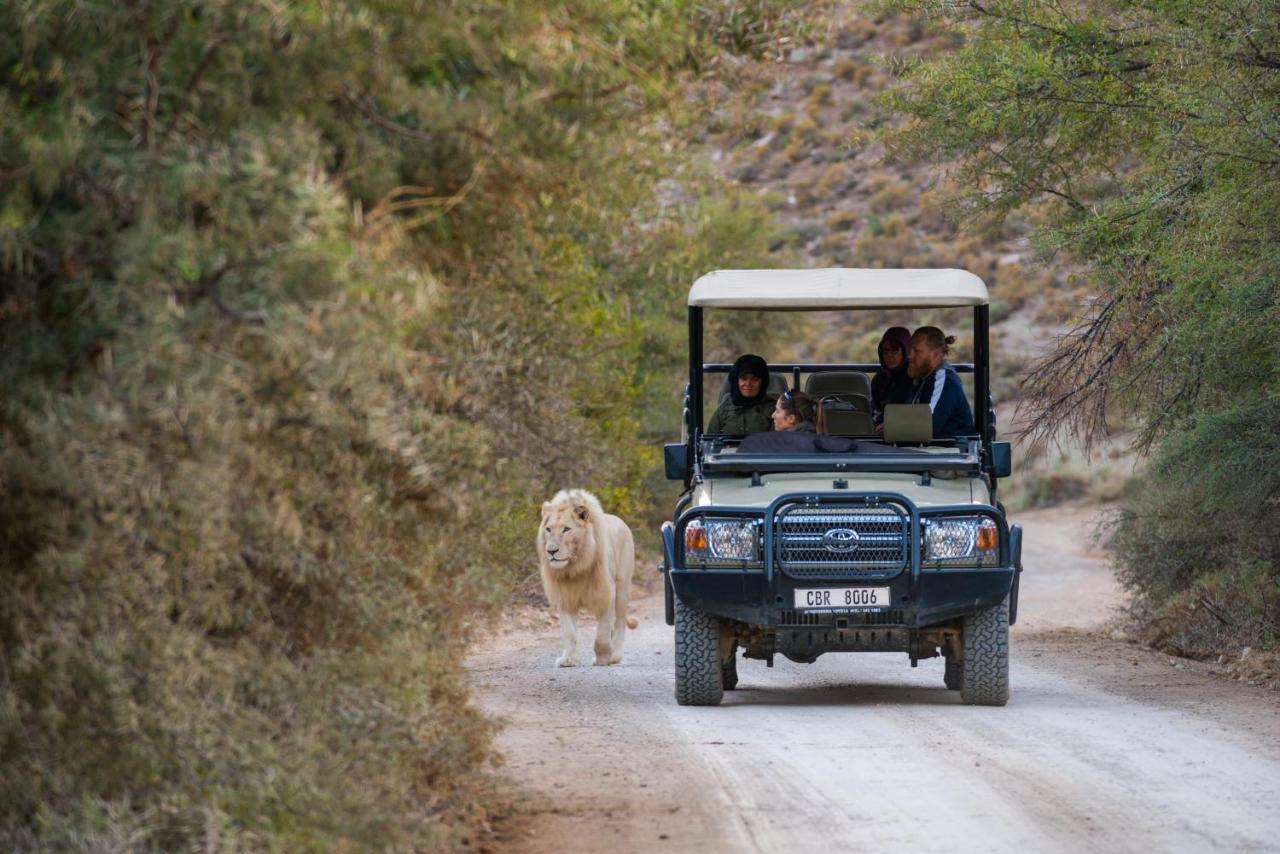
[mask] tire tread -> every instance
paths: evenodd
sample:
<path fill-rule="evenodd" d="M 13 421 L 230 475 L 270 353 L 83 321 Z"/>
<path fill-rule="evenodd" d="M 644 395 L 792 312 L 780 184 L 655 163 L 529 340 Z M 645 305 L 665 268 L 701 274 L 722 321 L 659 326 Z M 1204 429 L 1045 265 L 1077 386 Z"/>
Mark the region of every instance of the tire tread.
<path fill-rule="evenodd" d="M 720 704 L 724 691 L 722 667 L 719 654 L 719 622 L 716 617 L 686 605 L 677 598 L 675 602 L 675 697 L 679 705 L 715 706 Z"/>
<path fill-rule="evenodd" d="M 1004 600 L 1001 604 L 965 618 L 963 643 L 964 647 L 963 672 L 960 689 L 963 702 L 972 705 L 1004 706 L 1009 699 L 1008 642 L 1008 601 Z"/>

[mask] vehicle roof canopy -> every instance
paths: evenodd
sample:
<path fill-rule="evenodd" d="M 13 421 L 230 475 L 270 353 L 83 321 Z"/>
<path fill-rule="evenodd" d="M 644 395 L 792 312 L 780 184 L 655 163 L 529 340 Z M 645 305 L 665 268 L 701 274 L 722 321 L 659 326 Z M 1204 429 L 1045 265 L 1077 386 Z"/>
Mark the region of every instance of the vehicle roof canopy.
<path fill-rule="evenodd" d="M 861 308 L 961 307 L 987 305 L 988 289 L 979 277 L 961 269 L 880 269 L 828 268 L 824 269 L 755 270 L 719 270 L 704 275 L 695 281 L 689 293 L 688 306 L 739 309 L 805 310 Z"/>

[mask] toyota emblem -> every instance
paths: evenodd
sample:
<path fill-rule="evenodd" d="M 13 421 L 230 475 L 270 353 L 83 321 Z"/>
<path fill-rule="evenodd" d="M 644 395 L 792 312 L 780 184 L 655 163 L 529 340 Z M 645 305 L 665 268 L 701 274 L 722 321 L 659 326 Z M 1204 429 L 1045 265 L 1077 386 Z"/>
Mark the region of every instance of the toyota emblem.
<path fill-rule="evenodd" d="M 827 531 L 823 537 L 823 545 L 825 549 L 831 552 L 843 554 L 851 553 L 858 548 L 859 536 L 857 532 L 851 529 L 843 528 L 835 528 Z"/>

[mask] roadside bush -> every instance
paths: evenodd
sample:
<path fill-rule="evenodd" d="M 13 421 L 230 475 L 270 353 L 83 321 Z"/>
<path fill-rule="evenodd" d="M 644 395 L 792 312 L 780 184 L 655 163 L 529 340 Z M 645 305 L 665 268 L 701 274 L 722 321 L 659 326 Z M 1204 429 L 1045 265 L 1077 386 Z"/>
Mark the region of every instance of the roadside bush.
<path fill-rule="evenodd" d="M 1275 462 L 1280 459 L 1280 400 L 1273 398 L 1205 416 L 1191 433 L 1169 440 L 1135 487 L 1123 512 L 1114 520 L 1112 537 L 1122 582 L 1135 594 L 1139 610 L 1153 622 L 1155 641 L 1179 652 L 1201 655 L 1214 654 L 1228 646 L 1274 649 L 1280 644 L 1280 475 Z"/>
<path fill-rule="evenodd" d="M 1037 252 L 1078 270 L 1088 292 L 1042 291 L 1040 279 L 997 269 L 995 295 L 1036 314 L 1037 323 L 1066 327 L 1023 379 L 1023 412 L 1032 439 L 1068 436 L 1086 446 L 1108 440 L 1122 411 L 1136 451 L 1153 456 L 1116 522 L 1115 541 L 1123 578 L 1167 645 L 1207 652 L 1220 642 L 1275 646 L 1277 395 L 1280 386 L 1279 240 L 1280 192 L 1271 131 L 1280 115 L 1280 81 L 1272 60 L 1280 46 L 1280 9 L 1248 0 L 1199 3 L 1193 16 L 1180 4 L 1085 3 L 1047 4 L 1033 0 L 1005 0 L 986 4 L 933 4 L 930 25 L 946 31 L 957 46 L 904 69 L 884 103 L 904 118 L 880 137 L 899 162 L 929 161 L 948 165 L 947 205 L 969 226 L 1008 240 L 1026 228 Z M 919 3 L 894 1 L 888 8 L 919 12 Z"/>
<path fill-rule="evenodd" d="M 116 330 L 111 372 L 77 377 L 66 393 L 32 393 L 27 406 L 5 405 L 0 416 L 0 529 L 4 530 L 5 597 L 0 598 L 0 644 L 6 652 L 0 707 L 0 836 L 16 847 L 175 848 L 195 838 L 226 847 L 451 847 L 459 807 L 475 801 L 490 726 L 469 703 L 459 669 L 469 611 L 493 606 L 502 587 L 486 575 L 484 553 L 460 554 L 437 534 L 478 525 L 477 508 L 445 497 L 477 488 L 478 436 L 466 423 L 427 407 L 409 382 L 411 363 L 390 341 L 379 302 L 361 306 L 335 293 L 332 310 L 282 312 L 267 329 L 231 322 L 207 304 L 178 319 L 165 313 Z"/>
<path fill-rule="evenodd" d="M 1024 472 L 1022 476 L 1016 479 L 1011 490 L 1003 499 L 1008 510 L 1013 511 L 1036 508 L 1052 507 L 1085 496 L 1088 491 L 1088 480 L 1084 475 L 1063 470 Z"/>
<path fill-rule="evenodd" d="M 611 510 L 635 519 L 647 510 L 646 474 L 657 453 L 639 438 L 653 398 L 678 419 L 669 323 L 695 271 L 752 261 L 772 237 L 755 202 L 721 219 L 714 184 L 690 172 L 707 199 L 665 208 L 652 189 L 682 159 L 656 115 L 682 128 L 681 97 L 664 100 L 714 38 L 751 42 L 776 5 L 762 2 L 750 23 L 683 2 L 640 13 L 629 3 L 491 3 L 482 21 L 468 3 L 288 4 L 256 2 L 108 4 L 24 0 L 1 5 L 0 122 L 0 595 L 0 846 L 22 850 L 452 850 L 484 825 L 491 724 L 470 705 L 461 660 L 471 627 L 489 615 L 526 570 L 539 501 L 560 485 L 594 486 Z"/>

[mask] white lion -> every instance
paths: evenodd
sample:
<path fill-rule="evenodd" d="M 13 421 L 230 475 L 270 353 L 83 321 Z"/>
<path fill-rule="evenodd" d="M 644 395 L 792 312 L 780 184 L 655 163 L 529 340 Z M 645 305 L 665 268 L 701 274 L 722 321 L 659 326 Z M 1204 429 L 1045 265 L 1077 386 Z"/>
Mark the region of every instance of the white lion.
<path fill-rule="evenodd" d="M 551 606 L 559 612 L 563 650 L 556 663 L 564 668 L 578 665 L 576 619 L 579 609 L 586 610 L 599 621 L 594 644 L 595 665 L 617 664 L 621 661 L 626 628 L 637 628 L 637 621 L 626 614 L 631 580 L 634 569 L 634 545 L 632 533 L 620 518 L 605 513 L 596 497 L 583 489 L 562 490 L 542 506 L 542 518 L 537 540 L 543 586 Z"/>

